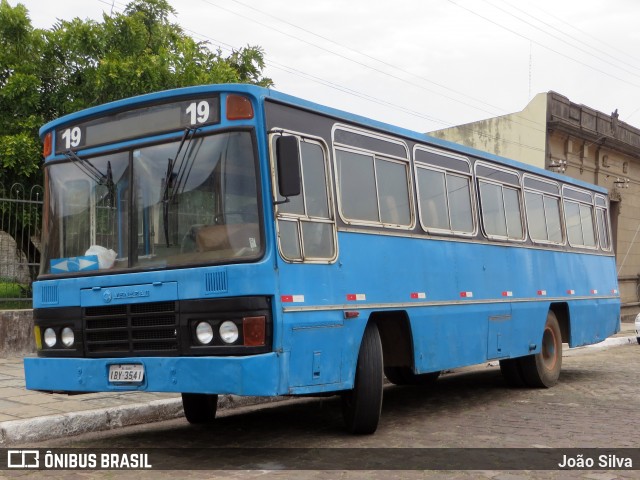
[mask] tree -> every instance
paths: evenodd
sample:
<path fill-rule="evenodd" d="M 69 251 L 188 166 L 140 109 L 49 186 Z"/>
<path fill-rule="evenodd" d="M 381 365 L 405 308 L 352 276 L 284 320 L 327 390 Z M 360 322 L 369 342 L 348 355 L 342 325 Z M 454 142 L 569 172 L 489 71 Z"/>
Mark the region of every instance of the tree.
<path fill-rule="evenodd" d="M 120 13 L 104 14 L 101 22 L 77 19 L 59 21 L 48 30 L 33 29 L 24 5 L 11 7 L 6 0 L 0 0 L 0 180 L 8 189 L 14 183 L 41 184 L 41 146 L 37 131 L 46 121 L 95 105 L 149 92 L 208 83 L 253 83 L 268 87 L 272 85 L 272 80 L 263 76 L 264 51 L 255 45 L 242 48 L 225 57 L 220 50 L 211 50 L 206 42 L 199 42 L 184 33 L 180 26 L 169 21 L 175 11 L 166 0 L 134 0 Z M 22 226 L 34 219 L 12 219 Z"/>

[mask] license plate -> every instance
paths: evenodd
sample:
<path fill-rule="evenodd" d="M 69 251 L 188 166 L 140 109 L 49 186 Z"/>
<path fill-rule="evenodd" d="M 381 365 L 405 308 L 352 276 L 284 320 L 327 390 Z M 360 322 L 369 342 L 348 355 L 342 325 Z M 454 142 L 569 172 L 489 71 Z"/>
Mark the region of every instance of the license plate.
<path fill-rule="evenodd" d="M 144 365 L 140 364 L 113 364 L 109 366 L 109 382 L 114 383 L 142 383 L 144 379 Z"/>

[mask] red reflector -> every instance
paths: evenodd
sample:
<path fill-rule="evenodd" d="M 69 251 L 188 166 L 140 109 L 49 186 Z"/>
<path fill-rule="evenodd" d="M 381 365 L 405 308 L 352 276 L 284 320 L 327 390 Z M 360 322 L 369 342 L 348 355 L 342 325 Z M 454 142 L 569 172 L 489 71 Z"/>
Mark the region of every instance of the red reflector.
<path fill-rule="evenodd" d="M 244 346 L 264 346 L 266 339 L 266 319 L 263 315 L 258 317 L 243 317 L 243 328 Z"/>
<path fill-rule="evenodd" d="M 52 154 L 52 133 L 50 132 L 48 133 L 47 133 L 44 139 L 43 154 L 45 158 Z"/>
<path fill-rule="evenodd" d="M 358 318 L 360 314 L 360 312 L 358 311 L 345 311 L 344 313 L 344 317 L 345 319 L 349 319 Z"/>
<path fill-rule="evenodd" d="M 254 115 L 253 108 L 250 99 L 241 95 L 229 94 L 227 97 L 227 111 L 226 115 L 228 120 L 252 119 Z"/>

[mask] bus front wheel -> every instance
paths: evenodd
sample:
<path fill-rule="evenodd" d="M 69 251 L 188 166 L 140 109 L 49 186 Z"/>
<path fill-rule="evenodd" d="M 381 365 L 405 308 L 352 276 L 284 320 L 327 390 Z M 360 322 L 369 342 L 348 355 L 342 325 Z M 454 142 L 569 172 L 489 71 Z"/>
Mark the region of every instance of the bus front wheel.
<path fill-rule="evenodd" d="M 182 402 L 185 415 L 188 422 L 192 424 L 199 424 L 210 423 L 214 421 L 216 415 L 217 407 L 218 395 L 210 394 L 182 393 Z"/>
<path fill-rule="evenodd" d="M 541 349 L 539 353 L 529 356 L 520 359 L 520 364 L 522 376 L 526 384 L 531 387 L 536 387 L 549 388 L 557 383 L 560 373 L 562 361 L 562 338 L 559 324 L 554 312 L 549 310 L 542 338 Z"/>
<path fill-rule="evenodd" d="M 383 392 L 383 365 L 382 346 L 378 329 L 374 323 L 369 323 L 365 330 L 359 352 L 355 373 L 354 388 L 342 394 L 342 405 L 344 421 L 349 432 L 356 434 L 371 434 L 375 432 L 378 425 L 381 412 Z"/>

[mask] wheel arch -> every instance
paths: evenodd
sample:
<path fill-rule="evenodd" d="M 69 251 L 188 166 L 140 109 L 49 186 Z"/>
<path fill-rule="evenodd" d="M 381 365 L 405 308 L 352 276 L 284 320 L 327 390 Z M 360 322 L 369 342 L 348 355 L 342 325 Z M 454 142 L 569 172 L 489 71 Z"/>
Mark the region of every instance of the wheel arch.
<path fill-rule="evenodd" d="M 382 346 L 384 367 L 397 366 L 406 366 L 414 370 L 414 358 L 413 337 L 409 317 L 406 311 L 402 310 L 396 311 L 382 311 L 372 313 L 369 318 L 369 322 L 374 322 L 378 329 L 380 335 Z"/>
<path fill-rule="evenodd" d="M 560 302 L 556 303 L 552 303 L 549 308 L 550 311 L 554 313 L 558 322 L 560 329 L 563 343 L 569 343 L 571 330 L 570 329 L 570 316 L 568 304 L 565 302 Z"/>

